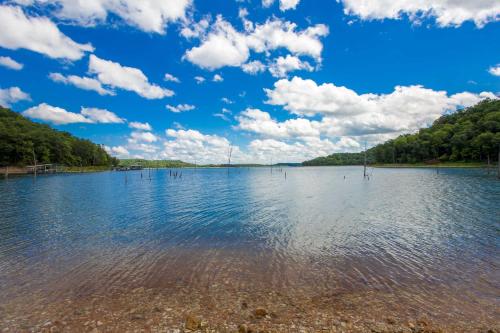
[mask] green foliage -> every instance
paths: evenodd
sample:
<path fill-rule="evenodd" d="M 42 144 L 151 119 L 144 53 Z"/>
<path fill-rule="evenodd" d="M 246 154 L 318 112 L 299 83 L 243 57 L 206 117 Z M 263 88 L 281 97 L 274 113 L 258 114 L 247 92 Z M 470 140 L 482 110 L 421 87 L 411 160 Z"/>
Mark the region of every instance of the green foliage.
<path fill-rule="evenodd" d="M 312 166 L 341 165 L 362 165 L 364 162 L 364 155 L 361 153 L 337 153 L 324 157 L 319 157 L 312 160 L 303 162 L 302 165 L 307 166 Z"/>
<path fill-rule="evenodd" d="M 117 163 L 116 159 L 108 155 L 102 147 L 87 140 L 77 138 L 66 132 L 58 131 L 46 125 L 33 122 L 27 119 L 21 115 L 8 109 L 0 107 L 0 166 L 13 165 L 21 166 L 34 164 L 34 156 L 38 164 L 49 163 L 53 163 L 62 164 L 68 166 L 111 166 Z"/>
<path fill-rule="evenodd" d="M 500 145 L 500 100 L 485 100 L 472 107 L 443 116 L 436 120 L 430 128 L 420 129 L 417 133 L 403 135 L 367 150 L 369 163 L 381 163 L 404 164 L 450 162 L 483 162 L 489 159 L 495 162 L 498 158 L 498 153 Z M 328 165 L 363 164 L 362 157 L 363 153 L 357 154 L 348 154 L 349 159 L 342 153 L 319 158 L 304 162 L 303 165 Z"/>
<path fill-rule="evenodd" d="M 190 167 L 194 167 L 194 165 L 186 162 L 175 160 L 155 160 L 133 159 L 119 159 L 119 165 L 126 167 L 133 165 L 140 165 L 145 168 L 171 168 Z"/>

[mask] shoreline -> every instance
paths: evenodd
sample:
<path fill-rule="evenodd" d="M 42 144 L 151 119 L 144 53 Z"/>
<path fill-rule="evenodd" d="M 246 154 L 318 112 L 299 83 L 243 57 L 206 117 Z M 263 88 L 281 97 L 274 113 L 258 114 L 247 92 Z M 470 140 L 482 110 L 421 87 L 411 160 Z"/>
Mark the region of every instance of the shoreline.
<path fill-rule="evenodd" d="M 393 296 L 378 292 L 354 292 L 350 293 L 298 295 L 293 292 L 264 289 L 252 290 L 240 289 L 224 283 L 210 285 L 205 288 L 191 288 L 179 285 L 168 288 L 149 288 L 142 286 L 127 290 L 85 295 L 74 294 L 57 300 L 41 301 L 35 294 L 27 299 L 23 298 L 0 306 L 0 327 L 1 331 L 70 332 L 127 332 L 131 331 L 170 332 L 243 332 L 318 332 L 345 333 L 349 332 L 408 333 L 419 333 L 497 332 L 500 328 L 497 320 L 484 312 L 475 313 L 474 319 L 437 315 L 432 308 L 418 306 L 418 301 L 414 304 L 402 304 L 397 307 L 385 304 L 385 300 Z"/>

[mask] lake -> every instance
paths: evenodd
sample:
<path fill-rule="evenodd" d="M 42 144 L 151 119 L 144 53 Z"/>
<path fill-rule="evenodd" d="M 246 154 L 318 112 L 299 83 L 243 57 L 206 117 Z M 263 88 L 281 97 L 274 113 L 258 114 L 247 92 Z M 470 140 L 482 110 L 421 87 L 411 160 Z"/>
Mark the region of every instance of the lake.
<path fill-rule="evenodd" d="M 397 325 L 421 318 L 460 330 L 499 323 L 500 287 L 500 180 L 480 169 L 369 169 L 370 180 L 363 179 L 363 167 L 329 167 L 263 168 L 210 168 L 46 175 L 35 177 L 16 177 L 0 181 L 0 326 L 13 330 L 64 325 L 75 328 L 122 328 L 183 326 L 186 313 L 194 313 L 215 327 L 236 325 L 245 322 L 256 327 L 279 327 L 292 323 L 296 328 L 339 327 L 347 325 L 356 331 L 355 323 L 392 317 L 388 325 Z M 261 316 L 254 311 L 259 305 L 267 312 Z"/>

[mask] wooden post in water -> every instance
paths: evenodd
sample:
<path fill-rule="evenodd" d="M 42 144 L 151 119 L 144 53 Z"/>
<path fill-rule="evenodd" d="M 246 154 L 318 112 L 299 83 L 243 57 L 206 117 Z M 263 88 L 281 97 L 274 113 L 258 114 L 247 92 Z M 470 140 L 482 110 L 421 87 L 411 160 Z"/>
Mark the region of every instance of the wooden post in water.
<path fill-rule="evenodd" d="M 367 166 L 367 144 L 365 140 L 365 144 L 364 159 L 364 178 L 367 178 L 367 170 L 366 172 Z"/>
<path fill-rule="evenodd" d="M 489 176 L 490 172 L 490 156 L 488 152 L 487 157 L 487 173 Z"/>
<path fill-rule="evenodd" d="M 37 164 L 35 152 L 34 147 L 33 147 L 32 151 L 33 155 L 34 165 L 34 175 L 36 178 L 37 170 Z"/>
<path fill-rule="evenodd" d="M 498 159 L 498 172 L 497 176 L 499 180 L 500 178 L 500 144 L 499 144 Z"/>
<path fill-rule="evenodd" d="M 231 165 L 231 159 L 233 147 L 232 144 L 231 144 L 228 151 L 228 172 L 229 174 L 229 169 Z"/>

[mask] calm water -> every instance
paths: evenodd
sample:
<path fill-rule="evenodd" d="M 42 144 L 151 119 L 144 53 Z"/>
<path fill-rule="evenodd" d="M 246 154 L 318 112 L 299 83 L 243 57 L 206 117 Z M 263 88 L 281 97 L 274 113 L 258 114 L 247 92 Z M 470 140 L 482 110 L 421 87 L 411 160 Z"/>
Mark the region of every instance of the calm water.
<path fill-rule="evenodd" d="M 150 181 L 147 171 L 119 172 L 67 175 L 12 178 L 0 181 L 0 303 L 38 291 L 49 297 L 68 294 L 83 294 L 138 286 L 161 287 L 180 282 L 188 286 L 226 280 L 237 286 L 265 285 L 286 290 L 295 289 L 313 293 L 340 291 L 379 290 L 425 303 L 432 296 L 443 295 L 499 305 L 500 281 L 500 181 L 481 170 L 453 169 L 441 170 L 439 174 L 430 169 L 373 169 L 370 181 L 362 180 L 362 167 L 324 167 L 320 168 L 288 168 L 271 172 L 269 168 L 237 169 L 183 169 L 181 178 L 169 177 L 169 170 L 152 171 Z"/>

